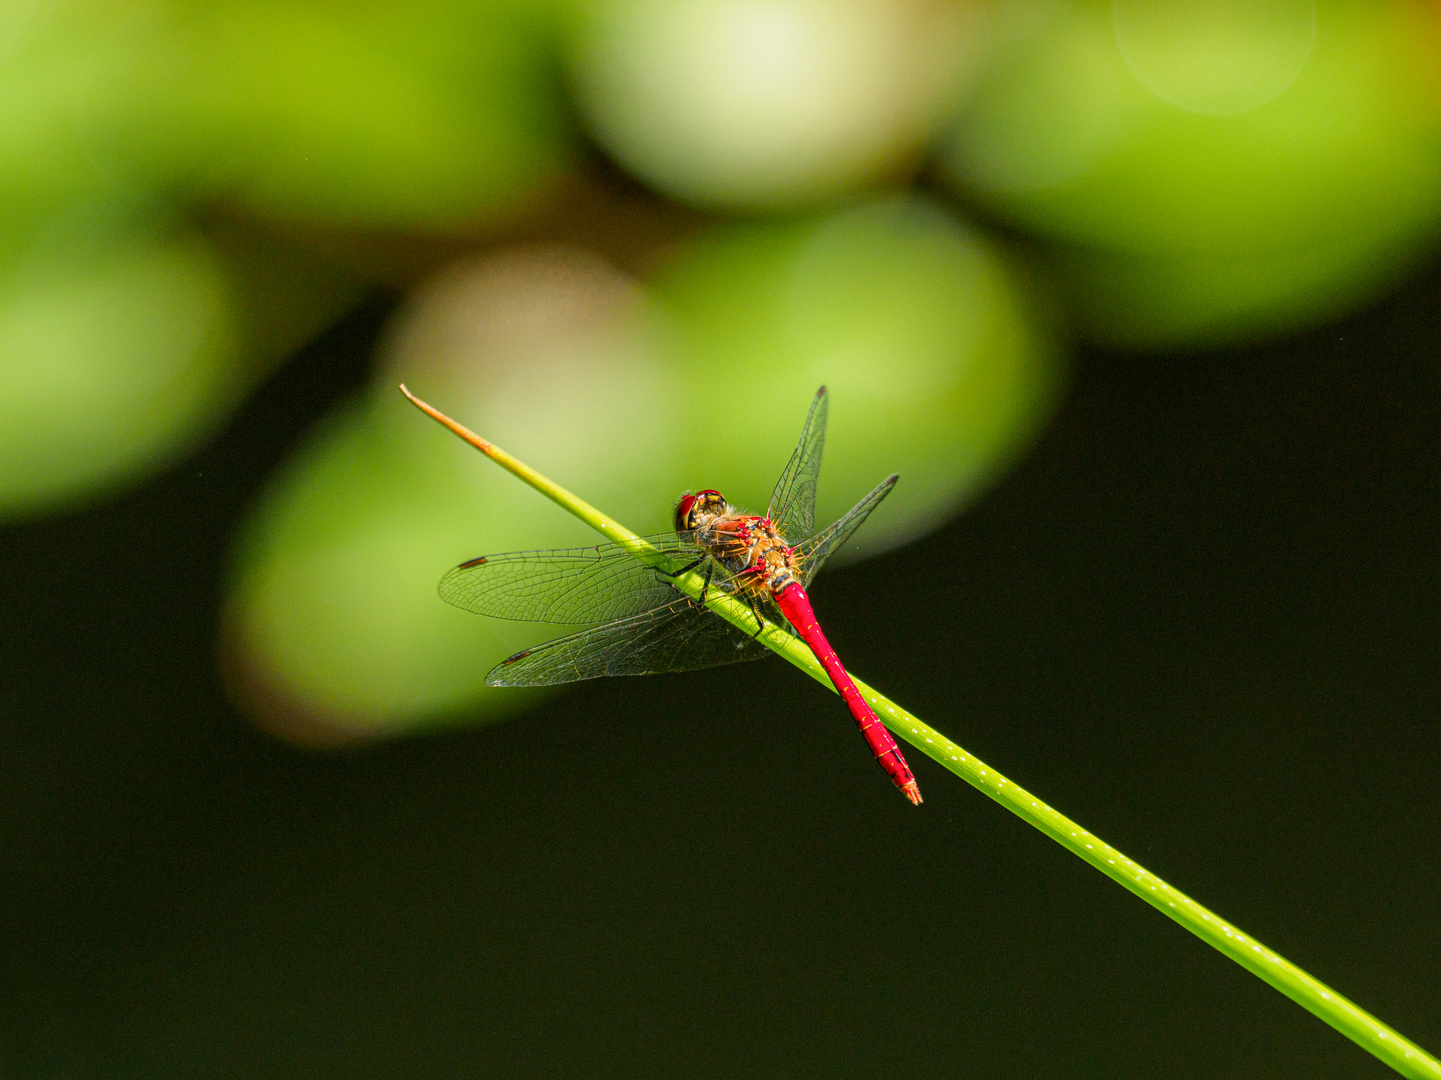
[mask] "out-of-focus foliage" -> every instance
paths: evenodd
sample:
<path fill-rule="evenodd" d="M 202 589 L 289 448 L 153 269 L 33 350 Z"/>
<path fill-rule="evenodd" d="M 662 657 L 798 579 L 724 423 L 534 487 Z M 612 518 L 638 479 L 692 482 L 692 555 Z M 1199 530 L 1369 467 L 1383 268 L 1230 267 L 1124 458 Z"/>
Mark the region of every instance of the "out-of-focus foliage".
<path fill-rule="evenodd" d="M 549 74 L 545 10 L 503 3 L 359 4 L 54 0 L 5 6 L 0 15 L 0 249 L 0 416 L 0 514 L 26 513 L 99 490 L 170 459 L 214 429 L 270 363 L 328 321 L 358 294 L 353 276 L 262 224 L 266 217 L 303 229 L 466 230 L 501 219 L 542 193 L 570 156 L 557 81 Z M 224 208 L 220 243 L 176 222 L 187 214 L 210 222 Z"/>
<path fill-rule="evenodd" d="M 317 432 L 309 447 L 273 485 L 241 548 L 229 619 L 239 684 L 270 725 L 313 741 L 402 728 L 477 702 L 491 715 L 517 707 L 528 695 L 482 688 L 487 667 L 536 638 L 537 628 L 475 617 L 440 602 L 435 586 L 444 570 L 482 551 L 594 543 L 582 526 L 520 484 L 409 407 L 395 390 L 397 380 L 449 405 L 499 443 L 535 444 L 534 463 L 569 478 L 596 501 L 636 513 L 636 528 L 665 528 L 663 501 L 646 505 L 647 481 L 678 435 L 685 390 L 662 361 L 656 314 L 640 286 L 591 254 L 545 246 L 454 266 L 421 287 L 395 322 L 374 391 Z"/>
<path fill-rule="evenodd" d="M 956 187 L 1017 227 L 1055 244 L 1054 263 L 1086 329 L 1110 340 L 1161 345 L 1269 333 L 1336 310 L 1387 283 L 1435 236 L 1441 209 L 1441 89 L 1434 13 L 1410 2 L 1147 3 L 1117 2 L 1008 5 L 998 14 L 999 39 L 994 62 L 942 151 L 943 173 Z"/>
<path fill-rule="evenodd" d="M 817 514 L 832 520 L 891 470 L 903 480 L 854 543 L 872 552 L 916 535 L 949 517 L 1014 458 L 1048 415 L 1059 388 L 1054 347 L 1023 291 L 1024 281 L 994 246 L 933 202 L 896 199 L 865 203 L 842 212 L 781 223 L 734 227 L 686 250 L 662 273 L 657 287 L 678 327 L 676 361 L 686 380 L 736 408 L 737 416 L 698 449 L 690 484 L 718 474 L 755 502 L 768 494 L 797 426 L 796 411 L 820 383 L 831 388 L 830 424 Z"/>
<path fill-rule="evenodd" d="M 70 495 L 118 472 L 133 470 L 185 443 L 237 397 L 238 318 L 223 270 L 213 252 L 195 236 L 147 237 L 132 234 L 96 246 L 66 245 L 61 253 L 41 251 L 9 268 L 0 302 L 0 364 L 8 375 L 0 402 L 0 455 L 8 465 L 0 474 L 0 501 L 17 508 Z"/>
<path fill-rule="evenodd" d="M 373 228 L 454 228 L 492 217 L 530 195 L 567 157 L 561 100 L 547 58 L 546 9 L 502 0 L 424 0 L 403 4 L 176 0 L 38 0 L 7 7 L 8 31 L 0 48 L 0 184 L 25 207 L 107 197 L 118 187 L 143 187 L 196 199 L 220 198 L 298 220 Z"/>
<path fill-rule="evenodd" d="M 49 230 L 11 249 L 0 267 L 0 462 L 0 513 L 27 515 L 76 501 L 186 451 L 215 428 L 270 366 L 350 301 L 355 287 L 341 275 L 315 272 L 314 262 L 254 236 L 206 235 L 171 220 L 82 218 L 49 221 Z"/>
<path fill-rule="evenodd" d="M 204 154 L 196 180 L 258 212 L 321 223 L 373 228 L 443 230 L 492 219 L 530 197 L 562 165 L 566 154 L 559 94 L 545 62 L 541 23 L 510 3 L 427 0 L 404 4 L 327 4 L 234 0 L 191 10 L 182 27 L 182 55 L 203 55 L 207 62 L 194 72 L 198 92 L 157 108 L 157 116 L 189 128 Z"/>
<path fill-rule="evenodd" d="M 761 506 L 816 384 L 831 386 L 834 405 L 820 512 L 832 516 L 891 469 L 903 480 L 855 550 L 900 543 L 958 511 L 1025 449 L 1057 401 L 1059 325 L 1111 342 L 1172 348 L 1274 335 L 1365 301 L 1434 247 L 1441 216 L 1441 9 L 1414 0 L 644 0 L 28 0 L 0 12 L 0 515 L 28 515 L 91 498 L 170 462 L 208 436 L 276 362 L 376 284 L 413 287 L 390 330 L 374 392 L 325 424 L 277 478 L 239 545 L 228 626 L 231 667 L 248 701 L 295 738 L 334 739 L 428 723 L 439 715 L 494 715 L 526 699 L 479 688 L 490 662 L 544 633 L 452 612 L 433 593 L 446 566 L 487 549 L 587 542 L 574 525 L 405 408 L 388 386 L 400 379 L 637 528 L 665 528 L 666 502 L 685 487 L 720 484 L 740 502 Z M 985 236 L 967 212 L 1006 231 Z"/>

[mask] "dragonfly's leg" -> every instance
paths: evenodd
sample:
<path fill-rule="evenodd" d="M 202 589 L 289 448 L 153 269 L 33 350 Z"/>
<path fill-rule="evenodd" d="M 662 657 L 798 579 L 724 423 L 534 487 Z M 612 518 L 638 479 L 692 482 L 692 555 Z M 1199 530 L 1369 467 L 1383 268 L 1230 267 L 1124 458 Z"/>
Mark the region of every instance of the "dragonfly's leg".
<path fill-rule="evenodd" d="M 706 560 L 706 556 L 702 555 L 686 566 L 677 571 L 673 572 L 660 571 L 663 575 L 674 578 L 693 570 Z"/>
<path fill-rule="evenodd" d="M 759 604 L 756 598 L 752 597 L 750 600 L 751 609 L 757 621 L 758 625 L 756 633 L 751 636 L 757 640 L 766 627 L 766 620 Z"/>
<path fill-rule="evenodd" d="M 713 560 L 708 560 L 706 556 L 702 555 L 684 567 L 672 573 L 661 570 L 660 573 L 671 578 L 676 578 L 695 569 L 703 563 L 707 563 L 704 582 L 698 603 L 704 605 L 708 589 L 714 572 L 715 564 Z"/>

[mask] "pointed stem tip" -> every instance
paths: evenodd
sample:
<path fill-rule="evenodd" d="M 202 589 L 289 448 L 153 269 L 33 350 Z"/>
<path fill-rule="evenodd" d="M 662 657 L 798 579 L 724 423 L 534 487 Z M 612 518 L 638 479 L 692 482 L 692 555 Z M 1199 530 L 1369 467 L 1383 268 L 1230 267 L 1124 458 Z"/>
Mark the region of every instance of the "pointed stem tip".
<path fill-rule="evenodd" d="M 398 386 L 403 395 L 423 412 L 450 430 L 465 441 L 487 455 L 491 454 L 492 447 L 489 442 L 416 396 L 402 383 Z"/>

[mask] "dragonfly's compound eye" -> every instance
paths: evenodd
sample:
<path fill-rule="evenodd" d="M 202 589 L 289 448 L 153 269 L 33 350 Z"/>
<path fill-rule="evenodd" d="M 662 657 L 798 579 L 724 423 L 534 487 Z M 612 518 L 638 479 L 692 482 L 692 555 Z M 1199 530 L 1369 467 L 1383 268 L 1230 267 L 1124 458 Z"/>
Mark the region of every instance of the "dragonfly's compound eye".
<path fill-rule="evenodd" d="M 706 517 L 712 517 L 725 511 L 726 503 L 720 492 L 708 489 L 683 497 L 676 510 L 675 520 L 677 532 L 691 531 L 698 527 Z"/>
<path fill-rule="evenodd" d="M 677 532 L 684 532 L 692 529 L 691 514 L 699 497 L 699 494 L 685 494 L 677 506 L 675 513 L 675 528 Z"/>
<path fill-rule="evenodd" d="M 724 499 L 718 491 L 708 489 L 697 493 L 689 517 L 691 528 L 695 528 L 708 519 L 712 519 L 724 513 L 726 508 L 726 504 Z"/>

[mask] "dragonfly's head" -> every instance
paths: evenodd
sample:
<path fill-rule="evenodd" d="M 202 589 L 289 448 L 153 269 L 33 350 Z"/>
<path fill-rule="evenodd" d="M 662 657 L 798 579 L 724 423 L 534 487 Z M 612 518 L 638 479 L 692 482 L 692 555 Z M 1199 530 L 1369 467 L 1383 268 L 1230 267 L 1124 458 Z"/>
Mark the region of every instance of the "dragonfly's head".
<path fill-rule="evenodd" d="M 717 491 L 708 489 L 683 496 L 676 508 L 675 517 L 675 527 L 677 532 L 685 532 L 694 530 L 706 520 L 724 512 L 726 505 L 725 498 Z"/>

